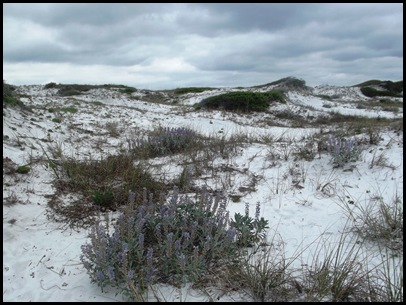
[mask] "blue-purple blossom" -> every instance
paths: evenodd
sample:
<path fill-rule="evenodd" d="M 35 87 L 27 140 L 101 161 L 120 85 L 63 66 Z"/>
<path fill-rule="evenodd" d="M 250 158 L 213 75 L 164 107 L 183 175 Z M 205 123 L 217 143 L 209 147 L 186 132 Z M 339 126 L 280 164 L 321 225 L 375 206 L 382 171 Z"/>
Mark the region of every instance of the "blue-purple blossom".
<path fill-rule="evenodd" d="M 234 227 L 230 227 L 227 231 L 227 238 L 233 241 L 236 235 L 236 228 Z"/>
<path fill-rule="evenodd" d="M 133 277 L 134 275 L 134 270 L 130 269 L 128 272 L 127 276 L 130 281 Z"/>
<path fill-rule="evenodd" d="M 175 249 L 176 251 L 180 251 L 181 245 L 181 243 L 179 239 L 178 238 L 175 242 Z"/>
<path fill-rule="evenodd" d="M 255 214 L 255 220 L 258 221 L 260 216 L 260 202 L 257 202 Z"/>
<path fill-rule="evenodd" d="M 140 251 L 142 252 L 144 247 L 144 234 L 140 233 L 138 237 L 138 246 Z"/>
<path fill-rule="evenodd" d="M 161 225 L 162 224 L 158 223 L 155 228 L 155 234 L 159 241 L 162 239 L 161 229 Z"/>
<path fill-rule="evenodd" d="M 112 281 L 116 278 L 115 277 L 114 267 L 110 266 L 108 269 L 108 275 L 110 280 Z"/>
<path fill-rule="evenodd" d="M 151 266 L 148 270 L 147 274 L 146 275 L 145 279 L 147 283 L 150 282 L 155 272 L 155 269 L 152 267 Z"/>
<path fill-rule="evenodd" d="M 119 263 L 122 264 L 123 262 L 124 257 L 123 252 L 121 252 L 121 251 L 117 253 L 117 258 Z"/>
<path fill-rule="evenodd" d="M 249 214 L 249 204 L 247 201 L 245 204 L 245 214 L 248 218 Z"/>
<path fill-rule="evenodd" d="M 122 244 L 122 249 L 124 252 L 124 253 L 128 252 L 128 243 L 127 243 L 123 241 Z"/>
<path fill-rule="evenodd" d="M 96 272 L 96 279 L 100 282 L 102 282 L 105 278 L 105 277 L 102 271 L 100 271 L 100 270 Z"/>
<path fill-rule="evenodd" d="M 152 264 L 153 254 L 153 248 L 149 247 L 147 251 L 147 257 L 146 255 L 147 265 L 151 265 Z"/>
<path fill-rule="evenodd" d="M 185 268 L 185 256 L 182 252 L 180 255 L 178 255 L 179 264 L 182 270 Z"/>

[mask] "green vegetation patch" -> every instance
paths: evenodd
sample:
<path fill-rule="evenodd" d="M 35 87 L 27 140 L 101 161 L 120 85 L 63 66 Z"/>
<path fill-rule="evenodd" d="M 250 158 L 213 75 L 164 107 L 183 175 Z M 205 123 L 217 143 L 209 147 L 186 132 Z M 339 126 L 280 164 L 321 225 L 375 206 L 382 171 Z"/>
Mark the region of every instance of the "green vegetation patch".
<path fill-rule="evenodd" d="M 137 92 L 137 89 L 132 87 L 127 87 L 123 89 L 118 90 L 122 93 L 129 94 L 133 94 L 131 93 Z"/>
<path fill-rule="evenodd" d="M 19 166 L 16 171 L 18 173 L 23 174 L 27 174 L 31 169 L 30 167 L 26 166 Z"/>
<path fill-rule="evenodd" d="M 207 98 L 203 100 L 199 103 L 195 105 L 197 109 L 198 108 L 223 109 L 226 110 L 243 112 L 260 111 L 266 111 L 272 102 L 275 101 L 285 102 L 285 100 L 282 92 L 275 90 L 271 91 L 262 93 L 241 91 L 242 92 L 231 92 Z"/>
<path fill-rule="evenodd" d="M 174 94 L 178 94 L 178 95 L 182 94 L 191 93 L 199 93 L 210 90 L 216 90 L 216 88 L 206 87 L 186 87 L 184 88 L 178 88 L 174 90 Z"/>

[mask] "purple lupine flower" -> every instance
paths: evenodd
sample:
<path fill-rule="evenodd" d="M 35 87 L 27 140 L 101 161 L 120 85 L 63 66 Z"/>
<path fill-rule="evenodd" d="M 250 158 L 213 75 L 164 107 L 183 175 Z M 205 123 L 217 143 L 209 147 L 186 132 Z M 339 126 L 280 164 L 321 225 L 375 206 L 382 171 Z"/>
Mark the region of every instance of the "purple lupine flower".
<path fill-rule="evenodd" d="M 171 232 L 167 234 L 167 243 L 172 244 L 173 238 L 173 233 Z"/>
<path fill-rule="evenodd" d="M 92 265 L 88 262 L 87 261 L 83 261 L 83 264 L 86 270 L 90 271 L 92 269 Z"/>
<path fill-rule="evenodd" d="M 121 252 L 121 251 L 117 253 L 117 258 L 119 263 L 122 264 L 123 262 L 124 257 L 123 252 Z"/>
<path fill-rule="evenodd" d="M 179 264 L 182 270 L 186 269 L 185 268 L 185 256 L 182 252 L 180 255 L 178 255 Z"/>
<path fill-rule="evenodd" d="M 142 218 L 138 221 L 137 226 L 137 231 L 140 232 L 141 232 L 144 225 L 146 221 L 144 218 Z"/>
<path fill-rule="evenodd" d="M 198 222 L 197 221 L 193 221 L 191 225 L 191 231 L 190 233 L 191 239 L 194 239 L 195 235 L 197 231 Z"/>
<path fill-rule="evenodd" d="M 234 241 L 236 234 L 236 228 L 234 227 L 230 227 L 227 231 L 226 237 L 231 240 Z"/>
<path fill-rule="evenodd" d="M 199 246 L 194 246 L 193 253 L 193 258 L 195 263 L 199 261 Z"/>
<path fill-rule="evenodd" d="M 155 269 L 151 266 L 148 271 L 145 278 L 145 279 L 148 284 L 151 280 L 155 272 Z"/>
<path fill-rule="evenodd" d="M 245 204 L 245 214 L 248 218 L 249 214 L 249 204 L 247 201 Z"/>
<path fill-rule="evenodd" d="M 130 269 L 128 272 L 127 276 L 130 281 L 133 277 L 134 275 L 134 270 Z"/>
<path fill-rule="evenodd" d="M 110 281 L 112 281 L 116 278 L 115 277 L 114 267 L 110 266 L 108 269 L 108 274 Z"/>
<path fill-rule="evenodd" d="M 258 200 L 256 207 L 255 216 L 255 220 L 258 221 L 260 216 L 260 203 Z"/>
<path fill-rule="evenodd" d="M 153 255 L 153 248 L 151 247 L 149 247 L 147 251 L 146 259 L 147 261 L 147 265 L 150 265 L 148 266 L 152 265 Z"/>
<path fill-rule="evenodd" d="M 161 225 L 162 224 L 158 223 L 155 228 L 155 234 L 158 239 L 158 241 L 161 241 L 162 239 L 161 229 Z"/>
<path fill-rule="evenodd" d="M 183 235 L 184 240 L 183 244 L 183 248 L 185 248 L 189 245 L 190 237 L 190 233 L 188 232 L 184 232 Z"/>
<path fill-rule="evenodd" d="M 140 233 L 138 237 L 138 246 L 140 251 L 142 252 L 144 247 L 144 234 Z"/>
<path fill-rule="evenodd" d="M 128 251 L 128 243 L 127 243 L 123 241 L 122 244 L 122 249 L 124 253 L 127 253 Z"/>
<path fill-rule="evenodd" d="M 178 238 L 175 242 L 175 249 L 176 251 L 180 251 L 181 245 L 181 243 L 179 239 Z"/>
<path fill-rule="evenodd" d="M 105 278 L 105 277 L 102 271 L 100 271 L 100 270 L 96 272 L 96 279 L 100 282 L 102 282 Z"/>

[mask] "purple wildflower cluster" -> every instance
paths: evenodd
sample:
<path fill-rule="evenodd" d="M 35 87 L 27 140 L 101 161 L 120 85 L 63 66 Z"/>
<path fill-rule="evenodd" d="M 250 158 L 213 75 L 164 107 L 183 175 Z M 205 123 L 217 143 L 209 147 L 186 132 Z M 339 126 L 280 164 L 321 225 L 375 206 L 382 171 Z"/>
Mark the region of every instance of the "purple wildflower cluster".
<path fill-rule="evenodd" d="M 130 150 L 135 151 L 147 151 L 149 156 L 155 157 L 160 156 L 168 155 L 181 152 L 188 148 L 196 139 L 197 133 L 191 129 L 183 127 L 174 128 L 164 127 L 160 127 L 154 131 L 152 135 L 145 139 L 130 140 L 129 142 Z"/>
<path fill-rule="evenodd" d="M 348 139 L 344 139 L 330 135 L 327 142 L 327 150 L 331 155 L 333 159 L 333 163 L 337 165 L 338 167 L 342 167 L 345 163 L 357 161 L 360 157 L 361 152 L 357 147 L 357 141 L 353 138 Z"/>
<path fill-rule="evenodd" d="M 150 284 L 156 282 L 164 282 L 175 283 L 185 276 L 190 280 L 196 279 L 208 272 L 210 268 L 237 256 L 236 229 L 230 226 L 229 213 L 226 209 L 227 200 L 219 194 L 211 195 L 206 189 L 200 192 L 197 200 L 193 200 L 185 195 L 180 195 L 176 187 L 169 197 L 161 204 L 155 203 L 153 196 L 144 196 L 144 203 L 133 210 L 126 211 L 118 217 L 111 234 L 107 228 L 99 223 L 92 228 L 90 235 L 90 242 L 82 246 L 82 253 L 81 260 L 91 279 L 99 284 L 102 288 L 108 285 L 120 287 L 124 290 L 128 289 L 128 283 L 143 290 Z M 134 197 L 131 193 L 130 199 Z"/>

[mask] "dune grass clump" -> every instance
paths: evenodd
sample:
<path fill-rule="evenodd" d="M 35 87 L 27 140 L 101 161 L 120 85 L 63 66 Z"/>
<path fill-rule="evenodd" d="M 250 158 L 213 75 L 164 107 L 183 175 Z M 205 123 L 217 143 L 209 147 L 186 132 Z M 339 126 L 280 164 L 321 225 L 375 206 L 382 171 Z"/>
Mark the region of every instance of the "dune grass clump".
<path fill-rule="evenodd" d="M 62 175 L 68 182 L 67 187 L 72 191 L 81 193 L 86 197 L 91 197 L 96 205 L 101 205 L 112 208 L 127 204 L 128 191 L 132 190 L 141 195 L 144 187 L 156 190 L 158 194 L 166 188 L 163 183 L 156 181 L 149 172 L 146 167 L 139 164 L 135 165 L 131 156 L 123 155 L 110 156 L 97 160 L 86 160 L 82 161 L 72 160 L 65 160 L 62 164 Z M 141 202 L 141 198 L 137 202 Z"/>
<path fill-rule="evenodd" d="M 204 276 L 225 265 L 237 257 L 235 238 L 236 232 L 235 228 L 229 226 L 229 213 L 226 209 L 226 199 L 220 195 L 212 196 L 204 189 L 197 195 L 197 200 L 193 200 L 184 195 L 180 195 L 176 187 L 166 200 L 157 200 L 145 190 L 143 203 L 137 207 L 134 204 L 134 193 L 130 193 L 129 205 L 119 217 L 111 234 L 108 226 L 98 223 L 93 226 L 90 236 L 90 243 L 82 245 L 82 253 L 81 260 L 92 281 L 97 283 L 101 288 L 108 286 L 117 287 L 131 299 L 141 301 L 145 300 L 145 292 L 149 285 L 156 283 L 168 283 L 179 287 L 186 282 L 195 282 Z"/>

